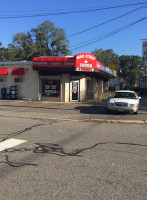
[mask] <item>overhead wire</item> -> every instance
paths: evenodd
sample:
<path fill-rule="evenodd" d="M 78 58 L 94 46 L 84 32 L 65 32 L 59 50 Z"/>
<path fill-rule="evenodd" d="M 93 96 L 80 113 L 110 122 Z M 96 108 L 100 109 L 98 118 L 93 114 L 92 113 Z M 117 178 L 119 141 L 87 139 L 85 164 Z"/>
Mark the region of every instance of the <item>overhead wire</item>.
<path fill-rule="evenodd" d="M 63 12 L 49 13 L 28 15 L 20 15 L 4 16 L 0 17 L 0 20 L 7 19 L 13 19 L 28 18 L 36 17 L 51 16 L 63 15 L 72 14 L 83 13 L 87 12 L 91 12 L 105 10 L 120 8 L 124 7 L 135 6 L 140 5 L 147 4 L 147 2 L 139 2 L 141 3 L 127 4 L 117 6 L 113 6 L 100 8 L 88 9 L 86 10 L 72 11 Z"/>
<path fill-rule="evenodd" d="M 68 12 L 52 13 L 38 14 L 34 15 L 18 16 L 12 16 L 0 17 L 0 20 L 5 19 L 18 18 L 35 17 L 51 15 L 69 14 L 84 12 L 88 12 L 93 11 L 103 10 L 115 8 L 125 7 L 129 6 L 133 6 L 147 4 L 147 2 L 139 2 L 141 3 L 129 4 L 128 4 L 116 6 L 107 7 L 103 8 L 99 8 L 88 10 L 72 11 Z M 93 43 L 104 39 L 119 32 L 132 26 L 146 19 L 147 17 L 145 17 L 130 24 L 122 27 L 113 31 L 110 32 L 103 35 L 81 43 L 73 46 L 72 45 L 71 49 L 72 47 L 73 49 L 70 50 L 73 51 L 77 49 L 81 48 L 85 46 L 87 46 Z M 95 28 L 103 25 L 113 21 L 122 17 L 130 14 L 137 11 L 138 10 L 143 8 L 147 8 L 147 7 L 141 6 L 143 7 L 140 7 L 124 14 L 117 17 L 111 19 L 102 23 L 81 31 L 68 36 L 66 38 L 72 37 L 76 35 L 80 34 L 93 29 Z M 77 46 L 75 49 L 73 47 Z"/>
<path fill-rule="evenodd" d="M 66 37 L 69 38 L 75 36 L 88 31 L 101 26 L 108 23 L 120 18 L 130 14 L 139 10 L 139 9 L 146 8 L 144 7 L 140 7 L 138 8 L 126 13 L 119 16 L 111 19 L 102 23 L 99 24 L 91 27 L 78 32 L 70 35 Z"/>
<path fill-rule="evenodd" d="M 133 6 L 147 4 L 147 2 L 140 2 L 136 3 L 128 4 L 113 6 L 109 6 L 100 8 L 96 8 L 101 10 L 105 9 L 103 10 L 108 9 L 115 7 L 114 8 L 116 7 L 117 8 L 129 6 Z M 0 10 L 0 14 L 3 13 L 7 13 L 7 12 L 11 13 L 15 12 L 14 13 L 18 12 L 21 13 L 29 12 L 27 13 L 32 12 L 30 13 L 35 12 L 41 12 L 54 11 L 52 10 L 32 10 L 28 11 L 30 10 L 26 11 L 22 10 L 8 11 L 3 11 L 5 10 L 1 11 Z M 62 11 L 66 9 L 55 9 L 58 10 L 62 10 Z M 72 7 L 71 9 L 67 9 L 65 10 L 70 10 L 70 12 L 72 8 L 73 9 Z M 77 12 L 76 10 L 75 12 Z M 89 9 L 88 10 L 89 12 Z M 92 10 L 93 12 L 93 9 Z M 95 12 L 95 9 L 94 10 Z"/>
<path fill-rule="evenodd" d="M 110 32 L 98 37 L 94 38 L 90 40 L 88 40 L 79 44 L 72 46 L 71 48 L 73 48 L 73 49 L 69 49 L 72 51 L 77 50 L 75 49 L 79 49 L 83 47 L 87 46 L 91 44 L 99 41 L 111 36 L 124 30 L 131 27 L 132 26 L 138 23 L 139 23 L 144 20 L 147 19 L 147 17 L 143 17 L 145 18 L 142 18 L 130 24 L 126 25 L 122 27 L 120 27 L 120 28 Z M 74 46 L 78 46 L 76 47 Z M 73 47 L 74 47 L 76 48 L 74 48 Z"/>

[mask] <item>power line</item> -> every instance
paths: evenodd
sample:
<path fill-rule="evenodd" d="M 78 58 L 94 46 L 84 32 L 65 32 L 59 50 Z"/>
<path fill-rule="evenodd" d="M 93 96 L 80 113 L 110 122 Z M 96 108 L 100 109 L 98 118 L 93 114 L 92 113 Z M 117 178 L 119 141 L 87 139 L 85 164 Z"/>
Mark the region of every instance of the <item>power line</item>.
<path fill-rule="evenodd" d="M 81 45 L 85 43 L 87 43 L 91 41 L 92 42 L 96 42 L 94 41 L 100 40 L 107 36 L 109 36 L 109 34 L 113 34 L 125 29 L 128 28 L 133 25 L 140 22 L 140 20 L 141 20 L 141 22 L 143 18 L 143 21 L 144 19 L 143 17 L 142 19 L 138 20 L 139 21 L 136 21 L 128 25 L 126 25 L 115 30 L 110 32 L 98 37 L 88 40 L 79 44 L 72 46 L 75 47 Z"/>
<path fill-rule="evenodd" d="M 0 11 L 0 13 L 7 13 L 7 12 L 11 13 L 15 12 L 13 13 L 19 12 L 17 13 L 22 13 L 29 12 L 27 13 L 32 12 L 30 13 L 35 12 L 43 12 L 54 11 L 52 10 L 31 10 L 27 11 L 21 10 L 17 11 L 19 10 L 10 11 L 6 11 L 2 10 L 4 11 Z M 122 5 L 112 6 L 110 7 L 110 6 L 99 8 L 96 9 L 103 9 L 101 10 L 105 9 L 109 8 L 107 9 L 115 7 L 118 8 L 116 7 L 120 8 L 118 7 L 132 6 L 140 5 L 147 4 L 147 2 L 141 2 L 137 3 L 131 4 L 126 4 Z M 56 9 L 56 11 L 59 10 L 63 10 L 61 11 L 66 10 L 70 10 L 70 12 L 73 8 L 69 9 Z M 94 10 L 95 12 L 95 7 Z M 78 9 L 80 9 L 79 7 Z M 77 12 L 76 10 L 75 12 Z M 93 12 L 93 9 L 92 10 Z"/>
<path fill-rule="evenodd" d="M 132 23 L 127 25 L 115 30 L 105 34 L 102 36 L 100 36 L 96 38 L 94 38 L 90 40 L 88 40 L 84 42 L 77 45 L 75 45 L 72 47 L 77 46 L 77 47 L 70 50 L 73 51 L 80 48 L 87 46 L 93 43 L 97 42 L 113 35 L 119 33 L 119 32 L 124 30 L 142 21 L 146 19 L 147 19 L 147 17 L 145 17 Z"/>
<path fill-rule="evenodd" d="M 86 10 L 72 11 L 63 12 L 49 13 L 29 15 L 24 15 L 8 16 L 0 17 L 0 20 L 7 19 L 16 19 L 25 18 L 40 17 L 52 15 L 53 16 L 72 14 L 83 13 L 87 12 L 91 12 L 105 10 L 120 8 L 124 7 L 135 6 L 140 5 L 147 4 L 147 2 L 139 2 L 141 3 L 130 4 L 126 4 L 117 6 L 113 6 L 100 8 L 90 9 Z"/>
<path fill-rule="evenodd" d="M 128 28 L 146 19 L 147 17 L 146 17 L 144 18 L 143 18 L 128 25 L 124 26 L 120 28 L 110 32 L 98 37 L 88 40 L 79 44 L 73 46 L 73 47 L 78 46 L 79 46 L 79 47 L 78 47 L 74 49 L 81 48 L 82 47 L 90 44 L 101 40 L 106 38 L 123 30 Z M 88 43 L 84 45 L 81 44 L 83 44 L 86 43 Z M 80 46 L 78 45 L 82 45 L 83 46 Z M 73 48 L 72 50 L 74 50 Z"/>
<path fill-rule="evenodd" d="M 137 11 L 138 10 L 143 8 L 145 7 L 140 7 L 124 14 L 117 17 L 111 19 L 102 23 L 91 27 L 87 29 L 85 29 L 81 31 L 68 36 L 67 37 L 67 38 L 72 37 L 85 32 L 91 30 L 95 28 L 103 25 L 113 21 L 127 15 Z"/>

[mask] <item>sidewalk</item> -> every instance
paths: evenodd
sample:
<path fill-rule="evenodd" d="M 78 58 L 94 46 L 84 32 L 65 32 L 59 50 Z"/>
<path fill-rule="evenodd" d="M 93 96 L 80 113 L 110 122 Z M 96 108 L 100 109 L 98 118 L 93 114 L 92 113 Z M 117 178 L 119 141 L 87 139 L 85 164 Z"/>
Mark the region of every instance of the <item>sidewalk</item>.
<path fill-rule="evenodd" d="M 0 100 L 0 116 L 3 117 L 17 117 L 44 120 L 49 120 L 76 121 L 88 121 L 95 122 L 116 123 L 127 123 L 142 124 L 146 123 L 147 125 L 147 109 L 140 109 L 138 113 L 138 115 L 128 114 L 108 114 L 107 111 L 107 101 L 105 101 L 97 103 L 92 102 L 82 103 L 64 103 L 58 102 L 36 101 L 26 101 L 22 100 L 10 101 L 6 101 Z"/>

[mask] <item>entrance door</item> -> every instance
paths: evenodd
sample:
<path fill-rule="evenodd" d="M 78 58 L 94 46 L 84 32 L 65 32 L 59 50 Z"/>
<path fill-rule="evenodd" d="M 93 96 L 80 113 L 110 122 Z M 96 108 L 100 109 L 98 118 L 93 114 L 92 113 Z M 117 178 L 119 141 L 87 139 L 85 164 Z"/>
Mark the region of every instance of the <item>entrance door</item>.
<path fill-rule="evenodd" d="M 72 80 L 70 83 L 70 101 L 79 101 L 79 80 L 74 80 L 76 81 Z"/>

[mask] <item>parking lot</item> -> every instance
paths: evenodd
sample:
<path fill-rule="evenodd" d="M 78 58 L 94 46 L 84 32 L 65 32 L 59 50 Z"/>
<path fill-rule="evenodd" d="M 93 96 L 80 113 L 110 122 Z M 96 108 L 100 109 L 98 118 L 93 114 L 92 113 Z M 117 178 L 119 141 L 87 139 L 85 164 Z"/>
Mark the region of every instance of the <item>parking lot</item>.
<path fill-rule="evenodd" d="M 107 121 L 107 122 L 111 121 L 115 122 L 116 121 L 129 121 L 138 122 L 143 123 L 147 121 L 147 95 L 142 95 L 142 97 L 140 101 L 140 105 L 139 110 L 137 115 L 122 113 L 110 113 L 112 114 L 107 113 L 107 99 L 106 101 L 98 102 L 99 103 L 93 102 L 88 102 L 84 103 L 80 102 L 72 103 L 51 102 L 45 101 L 26 101 L 22 100 L 10 101 L 0 101 L 0 116 L 24 117 L 37 118 L 49 119 L 70 120 L 96 120 Z"/>
<path fill-rule="evenodd" d="M 26 199 L 53 200 L 61 199 L 70 200 L 68 199 L 77 200 L 81 199 L 90 200 L 103 199 L 107 200 L 114 199 L 126 200 L 130 199 L 137 200 L 139 199 L 146 200 L 146 153 L 147 149 L 146 140 L 147 112 L 147 96 L 142 96 L 138 115 L 118 113 L 107 114 L 107 101 L 97 103 L 93 102 L 81 103 L 60 103 L 40 101 L 24 101 L 20 100 L 14 101 L 0 101 L 0 175 L 1 183 L 0 187 L 1 195 L 1 200 L 10 199 L 16 199 L 28 200 Z M 97 122 L 105 122 L 103 123 L 95 123 Z"/>
<path fill-rule="evenodd" d="M 146 136 L 146 132 L 147 124 L 122 124 L 70 121 L 48 120 L 12 117 L 0 117 L 0 175 L 1 185 L 0 183 L 1 200 L 51 200 L 58 200 L 62 199 L 67 200 L 102 200 L 119 200 L 146 200 L 146 176 L 147 172 L 146 167 L 147 159 L 146 155 L 147 151 Z"/>

